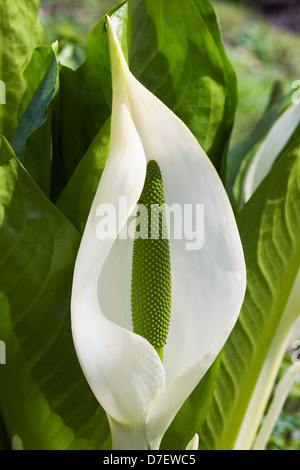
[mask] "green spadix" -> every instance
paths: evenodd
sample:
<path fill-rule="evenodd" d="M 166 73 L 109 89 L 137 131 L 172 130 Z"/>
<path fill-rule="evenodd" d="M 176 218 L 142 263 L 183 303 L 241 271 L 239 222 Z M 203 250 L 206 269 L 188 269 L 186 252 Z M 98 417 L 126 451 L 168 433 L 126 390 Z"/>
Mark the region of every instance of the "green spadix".
<path fill-rule="evenodd" d="M 161 171 L 156 161 L 152 160 L 148 162 L 144 187 L 139 202 L 146 210 L 140 209 L 137 214 L 136 237 L 134 241 L 132 267 L 131 302 L 133 331 L 147 339 L 156 350 L 162 360 L 162 348 L 166 344 L 169 327 L 171 311 L 171 267 L 169 241 L 166 236 L 167 232 L 164 205 L 165 201 Z M 142 228 L 147 226 L 146 237 L 141 233 Z"/>

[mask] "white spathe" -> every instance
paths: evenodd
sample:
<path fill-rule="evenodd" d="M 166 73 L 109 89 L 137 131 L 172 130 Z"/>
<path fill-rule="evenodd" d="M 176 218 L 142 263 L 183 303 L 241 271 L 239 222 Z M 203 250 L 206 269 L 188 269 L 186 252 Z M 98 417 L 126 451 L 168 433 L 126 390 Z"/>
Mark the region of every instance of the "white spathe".
<path fill-rule="evenodd" d="M 244 202 L 247 202 L 271 169 L 276 159 L 284 148 L 293 134 L 300 122 L 300 106 L 296 104 L 292 104 L 276 121 L 261 144 L 250 165 L 246 176 L 243 190 L 244 192 Z"/>
<path fill-rule="evenodd" d="M 108 415 L 114 449 L 157 449 L 164 434 L 178 410 L 211 365 L 223 346 L 237 319 L 245 293 L 246 277 L 243 252 L 234 216 L 224 188 L 211 162 L 185 124 L 160 101 L 139 83 L 129 71 L 113 28 L 112 20 L 107 17 L 107 24 L 112 70 L 113 96 L 110 153 L 93 202 L 77 257 L 73 283 L 71 312 L 74 343 L 81 366 L 93 392 Z M 130 298 L 132 239 L 99 239 L 99 208 L 103 204 L 115 205 L 120 231 L 128 222 L 131 214 L 139 199 L 145 180 L 147 161 L 156 160 L 162 172 L 166 204 L 205 204 L 205 237 L 203 249 L 196 251 L 185 250 L 186 240 L 170 239 L 172 278 L 172 307 L 170 328 L 162 364 L 155 350 L 147 340 L 132 332 Z M 127 197 L 127 205 L 119 206 L 119 197 Z"/>

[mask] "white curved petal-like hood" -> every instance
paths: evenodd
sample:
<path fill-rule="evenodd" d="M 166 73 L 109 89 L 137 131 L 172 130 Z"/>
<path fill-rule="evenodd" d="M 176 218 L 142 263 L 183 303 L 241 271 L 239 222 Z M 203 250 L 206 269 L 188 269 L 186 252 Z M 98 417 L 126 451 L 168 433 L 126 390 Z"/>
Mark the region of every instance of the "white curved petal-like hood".
<path fill-rule="evenodd" d="M 112 68 L 113 94 L 111 149 L 90 213 L 76 262 L 72 299 L 72 328 L 76 350 L 82 367 L 92 389 L 109 416 L 115 446 L 126 448 L 157 448 L 164 433 L 181 405 L 206 372 L 223 346 L 238 317 L 245 291 L 245 267 L 243 253 L 234 215 L 220 179 L 209 159 L 184 123 L 135 79 L 128 69 L 110 20 L 108 18 L 108 32 Z M 183 232 L 189 227 L 188 237 L 173 238 L 174 225 L 169 225 L 172 280 L 172 307 L 170 328 L 162 365 L 156 352 L 149 342 L 132 332 L 130 302 L 132 239 L 113 239 L 99 239 L 99 207 L 111 203 L 116 209 L 119 230 L 126 225 L 134 207 L 138 201 L 144 184 L 147 162 L 155 159 L 161 169 L 164 185 L 165 201 L 168 206 L 180 205 L 185 216 L 192 209 L 194 227 L 190 225 L 192 219 L 187 217 Z M 195 217 L 197 206 L 200 212 L 204 209 L 204 219 Z M 120 197 L 126 197 L 127 207 L 120 208 Z"/>
<path fill-rule="evenodd" d="M 244 189 L 244 202 L 247 202 L 263 180 L 266 177 L 280 153 L 284 148 L 295 131 L 300 122 L 300 106 L 297 104 L 293 104 L 287 108 L 274 124 L 261 144 L 250 165 L 246 176 L 243 191 Z"/>

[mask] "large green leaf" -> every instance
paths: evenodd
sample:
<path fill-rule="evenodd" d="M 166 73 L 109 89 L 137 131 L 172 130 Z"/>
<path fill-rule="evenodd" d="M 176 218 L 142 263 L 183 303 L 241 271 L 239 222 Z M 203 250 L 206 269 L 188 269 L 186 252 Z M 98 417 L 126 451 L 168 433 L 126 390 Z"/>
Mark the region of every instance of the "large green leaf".
<path fill-rule="evenodd" d="M 24 73 L 27 87 L 21 102 L 19 113 L 20 119 L 10 143 L 17 157 L 23 164 L 36 182 L 44 191 L 48 196 L 50 192 L 51 168 L 51 117 L 47 121 L 48 113 L 48 108 L 51 102 L 55 92 L 58 74 L 57 62 L 54 51 L 51 46 L 40 46 L 34 50 L 31 60 Z"/>
<path fill-rule="evenodd" d="M 52 138 L 51 134 L 52 126 L 52 104 L 51 102 L 48 110 L 46 121 L 29 136 L 26 142 L 25 149 L 23 156 L 23 164 L 26 169 L 34 180 L 47 196 L 49 197 L 51 192 L 52 162 Z"/>
<path fill-rule="evenodd" d="M 300 140 L 281 158 L 237 217 L 238 224 L 244 249 L 247 269 L 247 289 L 245 299 L 238 322 L 225 346 L 220 369 L 220 375 L 214 398 L 213 405 L 201 432 L 201 447 L 217 449 L 248 448 L 252 442 L 270 393 L 283 355 L 290 330 L 299 313 L 300 295 L 299 285 L 300 247 Z"/>
<path fill-rule="evenodd" d="M 7 141 L 1 137 L 0 146 L 0 242 L 1 246 L 0 261 L 0 336 L 6 345 L 6 364 L 0 366 L 0 408 L 10 441 L 15 434 L 21 438 L 25 449 L 95 449 L 109 445 L 107 418 L 87 385 L 76 357 L 71 334 L 69 309 L 73 267 L 80 240 L 79 234 L 70 223 L 49 201 L 15 157 Z"/>
<path fill-rule="evenodd" d="M 233 123 L 236 101 L 236 79 L 234 71 L 225 54 L 215 13 L 208 0 L 173 0 L 170 5 L 169 0 L 129 0 L 129 64 L 134 75 L 182 119 L 192 131 L 219 171 L 222 165 L 222 156 L 226 148 Z"/>
<path fill-rule="evenodd" d="M 44 45 L 34 49 L 29 63 L 24 72 L 24 76 L 26 83 L 26 88 L 20 104 L 18 116 L 18 122 L 22 119 L 25 113 L 28 113 L 28 107 L 35 105 L 36 113 L 33 112 L 28 116 L 33 120 L 29 122 L 33 127 L 37 127 L 42 122 L 49 103 L 54 94 L 57 80 L 58 68 L 54 45 Z"/>
<path fill-rule="evenodd" d="M 0 79 L 5 83 L 6 91 L 6 104 L 0 104 L 0 133 L 6 136 L 10 140 L 17 126 L 20 101 L 24 93 L 26 86 L 23 73 L 31 57 L 33 49 L 42 42 L 43 30 L 41 22 L 37 17 L 40 5 L 40 0 L 32 0 L 29 2 L 25 0 L 11 1 L 13 0 L 2 0 L 0 3 L 0 16 L 1 20 L 0 37 Z"/>
<path fill-rule="evenodd" d="M 81 96 L 81 85 L 76 72 L 63 65 L 59 73 L 59 91 L 54 101 L 53 118 L 54 123 L 53 128 L 53 157 L 52 180 L 51 197 L 54 201 L 67 183 L 76 167 L 89 145 L 89 140 L 85 123 L 83 102 Z"/>
<path fill-rule="evenodd" d="M 56 205 L 62 212 L 73 224 L 82 235 L 86 222 L 99 182 L 107 160 L 110 146 L 110 118 L 100 130 L 97 134 L 83 158 L 81 160 L 69 181 L 60 196 Z"/>

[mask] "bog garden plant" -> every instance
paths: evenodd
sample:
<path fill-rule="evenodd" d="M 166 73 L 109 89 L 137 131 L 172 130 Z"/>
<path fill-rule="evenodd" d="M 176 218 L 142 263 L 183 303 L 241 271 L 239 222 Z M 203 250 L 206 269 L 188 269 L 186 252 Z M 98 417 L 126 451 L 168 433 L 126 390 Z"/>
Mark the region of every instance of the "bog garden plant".
<path fill-rule="evenodd" d="M 265 115 L 239 145 L 229 147 L 237 103 L 236 74 L 225 53 L 215 12 L 209 0 L 129 0 L 118 5 L 101 18 L 89 35 L 86 58 L 78 68 L 69 68 L 59 60 L 59 44 L 43 45 L 43 29 L 38 16 L 40 1 L 1 3 L 1 80 L 3 84 L 0 111 L 1 138 L 0 143 L 0 343 L 0 446 L 4 449 L 177 449 L 264 449 L 287 395 L 300 370 L 300 341 L 295 334 L 300 302 L 300 109 L 297 79 L 288 97 L 273 93 Z M 286 349 L 292 350 L 290 364 L 278 385 L 274 386 Z"/>

